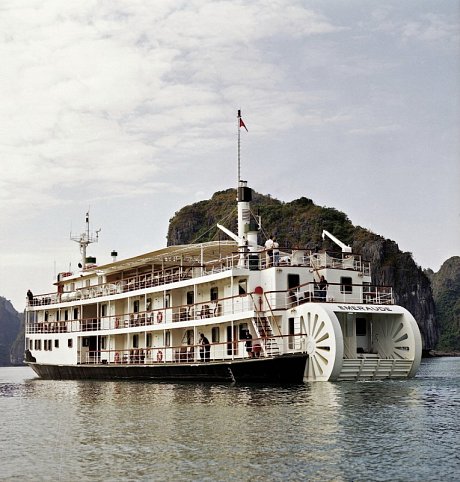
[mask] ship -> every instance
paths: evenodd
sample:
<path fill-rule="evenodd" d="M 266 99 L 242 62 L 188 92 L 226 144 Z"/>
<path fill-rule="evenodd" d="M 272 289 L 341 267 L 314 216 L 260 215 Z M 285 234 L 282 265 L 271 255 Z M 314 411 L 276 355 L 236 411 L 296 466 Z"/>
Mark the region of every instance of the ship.
<path fill-rule="evenodd" d="M 274 238 L 261 242 L 261 218 L 250 210 L 254 191 L 240 178 L 239 131 L 243 123 L 238 111 L 238 137 L 237 234 L 220 224 L 216 226 L 229 239 L 170 246 L 118 261 L 118 253 L 113 250 L 111 263 L 99 265 L 94 257 L 87 256 L 87 246 L 97 241 L 99 232 L 91 233 L 88 212 L 84 233 L 70 238 L 79 244 L 81 256 L 78 270 L 59 273 L 50 293 L 33 295 L 29 290 L 25 312 L 25 362 L 42 379 L 142 380 L 241 383 L 306 383 L 320 381 L 345 381 L 405 379 L 415 376 L 421 360 L 422 344 L 419 327 L 411 313 L 396 304 L 392 287 L 372 284 L 370 263 L 331 233 L 323 229 L 322 236 L 337 247 L 337 251 L 280 246 Z"/>

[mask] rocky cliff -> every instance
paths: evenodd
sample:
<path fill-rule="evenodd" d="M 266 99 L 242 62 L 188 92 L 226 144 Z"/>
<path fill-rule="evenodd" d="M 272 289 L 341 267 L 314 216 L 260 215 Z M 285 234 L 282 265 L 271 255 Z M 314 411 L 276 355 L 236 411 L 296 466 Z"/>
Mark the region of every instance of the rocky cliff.
<path fill-rule="evenodd" d="M 0 296 L 0 366 L 6 366 L 14 364 L 10 358 L 11 348 L 17 337 L 21 329 L 21 322 L 19 313 L 14 308 L 11 302 Z M 23 346 L 21 348 L 21 359 L 22 361 Z"/>
<path fill-rule="evenodd" d="M 433 294 L 436 306 L 436 314 L 441 330 L 441 334 L 437 348 L 438 350 L 451 352 L 452 351 L 460 352 L 460 257 L 456 256 L 445 261 L 438 272 L 434 273 L 428 269 L 426 273 L 430 277 L 432 284 Z"/>
<path fill-rule="evenodd" d="M 355 231 L 352 241 L 353 251 L 361 254 L 363 258 L 371 262 L 371 273 L 373 282 L 379 285 L 388 285 L 394 287 L 394 294 L 396 303 L 403 306 L 411 312 L 418 323 L 422 334 L 424 349 L 428 351 L 437 346 L 440 330 L 436 318 L 435 304 L 429 279 L 420 267 L 416 265 L 410 253 L 400 251 L 398 245 L 393 241 L 371 233 L 358 227 Z"/>
<path fill-rule="evenodd" d="M 353 225 L 345 214 L 335 209 L 317 206 L 310 199 L 303 197 L 288 203 L 284 203 L 269 196 L 254 193 L 252 205 L 253 212 L 261 215 L 263 223 L 259 243 L 263 244 L 268 235 L 275 235 L 283 247 L 323 248 L 337 250 L 329 241 L 323 242 L 321 238 L 322 229 L 326 229 L 347 244 L 353 247 L 353 251 L 360 254 L 373 265 L 372 278 L 374 283 L 393 286 L 396 302 L 409 310 L 418 322 L 422 333 L 425 350 L 433 349 L 438 342 L 439 330 L 435 315 L 435 307 L 429 278 L 420 267 L 416 265 L 410 253 L 401 252 L 395 242 L 373 233 L 361 227 Z M 178 211 L 170 221 L 168 233 L 168 245 L 207 241 L 214 239 L 226 239 L 225 235 L 215 228 L 218 222 L 236 233 L 236 193 L 234 189 L 215 193 L 211 199 L 187 206 Z"/>

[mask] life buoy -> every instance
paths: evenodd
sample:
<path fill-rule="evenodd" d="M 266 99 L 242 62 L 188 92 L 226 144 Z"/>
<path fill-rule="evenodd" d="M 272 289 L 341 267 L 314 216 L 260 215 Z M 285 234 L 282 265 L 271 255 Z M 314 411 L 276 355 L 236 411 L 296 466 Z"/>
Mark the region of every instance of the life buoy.
<path fill-rule="evenodd" d="M 115 354 L 114 361 L 115 359 L 115 363 L 119 363 L 120 361 L 120 355 L 117 351 Z"/>
<path fill-rule="evenodd" d="M 157 314 L 157 322 L 160 323 L 162 322 L 163 318 L 163 314 L 160 310 Z"/>
<path fill-rule="evenodd" d="M 162 362 L 163 358 L 163 353 L 160 349 L 157 353 L 157 362 Z"/>
<path fill-rule="evenodd" d="M 119 324 L 120 322 L 119 318 L 116 318 L 115 321 L 115 328 L 117 329 L 119 328 Z"/>

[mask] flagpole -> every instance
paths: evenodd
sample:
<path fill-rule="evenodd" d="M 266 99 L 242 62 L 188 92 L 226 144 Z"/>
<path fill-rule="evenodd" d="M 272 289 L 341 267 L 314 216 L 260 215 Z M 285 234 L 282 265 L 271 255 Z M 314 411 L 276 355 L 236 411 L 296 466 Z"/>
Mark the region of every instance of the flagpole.
<path fill-rule="evenodd" d="M 240 172 L 240 124 L 241 114 L 241 110 L 238 110 L 237 117 L 238 140 L 238 162 L 237 171 L 238 169 L 237 175 L 238 179 L 237 180 L 237 186 L 238 188 L 241 179 Z"/>

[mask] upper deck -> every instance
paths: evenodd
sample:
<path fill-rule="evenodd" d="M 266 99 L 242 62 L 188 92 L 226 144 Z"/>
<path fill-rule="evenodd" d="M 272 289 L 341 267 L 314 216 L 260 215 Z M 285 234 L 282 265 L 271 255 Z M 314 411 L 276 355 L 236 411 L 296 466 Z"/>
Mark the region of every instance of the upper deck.
<path fill-rule="evenodd" d="M 196 284 L 204 277 L 215 274 L 228 272 L 229 277 L 235 273 L 239 275 L 268 269 L 273 267 L 302 268 L 319 272 L 326 269 L 341 270 L 358 273 L 363 279 L 370 279 L 370 263 L 362 260 L 361 255 L 346 253 L 314 252 L 310 250 L 292 249 L 281 249 L 279 258 L 271 261 L 263 247 L 243 254 L 237 252 L 237 244 L 231 241 L 223 241 L 170 247 L 136 257 L 100 266 L 93 266 L 77 273 L 61 273 L 58 277 L 56 292 L 37 295 L 28 301 L 29 309 L 62 303 L 82 302 L 108 296 L 155 288 L 160 289 L 165 286 L 173 288 L 175 283 Z"/>

